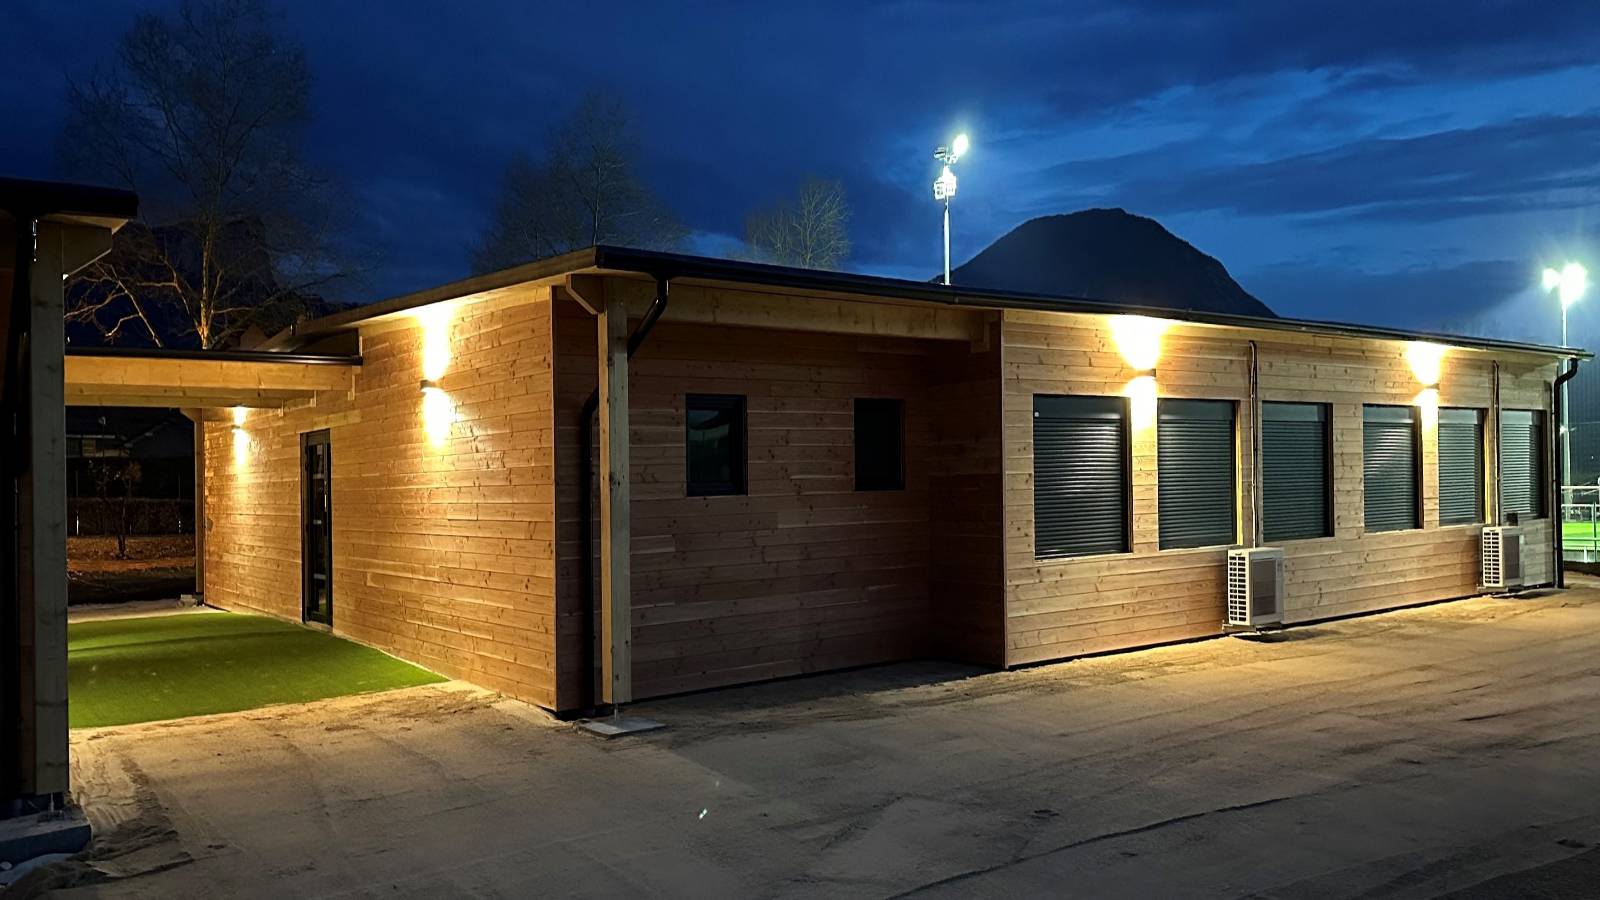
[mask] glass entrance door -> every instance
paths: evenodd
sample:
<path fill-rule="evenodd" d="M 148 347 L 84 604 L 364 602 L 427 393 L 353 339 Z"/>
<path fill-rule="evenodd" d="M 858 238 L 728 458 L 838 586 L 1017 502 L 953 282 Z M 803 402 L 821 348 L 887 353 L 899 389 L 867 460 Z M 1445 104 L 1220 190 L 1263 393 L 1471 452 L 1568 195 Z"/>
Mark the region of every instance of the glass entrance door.
<path fill-rule="evenodd" d="M 303 620 L 332 627 L 332 613 L 331 448 L 328 430 L 302 434 L 301 449 L 302 505 Z"/>

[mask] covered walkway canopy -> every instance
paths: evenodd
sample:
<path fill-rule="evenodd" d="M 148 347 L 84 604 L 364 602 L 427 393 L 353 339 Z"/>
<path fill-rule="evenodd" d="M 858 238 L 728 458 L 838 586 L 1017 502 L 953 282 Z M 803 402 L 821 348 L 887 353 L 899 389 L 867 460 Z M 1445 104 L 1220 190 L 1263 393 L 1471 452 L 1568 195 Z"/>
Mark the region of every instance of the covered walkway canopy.
<path fill-rule="evenodd" d="M 65 404 L 71 406 L 118 406 L 182 408 L 251 407 L 279 407 L 289 402 L 312 398 L 317 392 L 351 390 L 360 357 L 248 351 L 209 351 L 127 348 L 69 347 L 65 361 Z"/>

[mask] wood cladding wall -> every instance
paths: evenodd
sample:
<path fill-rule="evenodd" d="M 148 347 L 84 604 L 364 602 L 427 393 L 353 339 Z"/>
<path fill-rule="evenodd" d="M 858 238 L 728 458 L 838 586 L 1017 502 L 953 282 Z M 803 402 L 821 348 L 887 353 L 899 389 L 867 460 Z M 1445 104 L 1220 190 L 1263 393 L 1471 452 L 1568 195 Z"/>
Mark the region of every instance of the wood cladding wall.
<path fill-rule="evenodd" d="M 1148 396 L 1132 400 L 1132 553 L 1042 561 L 1034 553 L 1032 413 L 1034 394 L 1138 395 L 1138 372 L 1124 363 L 1104 317 L 1007 311 L 1003 323 L 1007 663 L 1014 665 L 1216 634 L 1224 619 L 1224 549 L 1158 550 L 1157 467 L 1153 418 L 1139 410 L 1154 404 Z M 1306 621 L 1473 594 L 1478 589 L 1477 526 L 1439 527 L 1436 419 L 1423 414 L 1422 529 L 1370 534 L 1363 531 L 1362 405 L 1418 403 L 1422 387 L 1397 343 L 1245 332 L 1176 324 L 1165 334 L 1154 380 L 1158 397 L 1249 400 L 1249 337 L 1258 337 L 1260 397 L 1265 400 L 1330 402 L 1333 418 L 1334 535 L 1326 539 L 1282 542 L 1286 555 L 1286 620 Z M 1437 404 L 1489 409 L 1493 396 L 1493 363 L 1483 354 L 1457 352 L 1446 355 Z M 1502 407 L 1548 409 L 1555 365 L 1501 364 Z M 1239 518 L 1241 542 L 1256 529 L 1249 402 L 1238 404 Z M 1530 577 L 1551 580 L 1548 521 L 1528 527 Z"/>
<path fill-rule="evenodd" d="M 939 607 L 952 610 L 982 601 L 967 594 L 990 587 L 989 615 L 964 610 L 965 620 L 986 619 L 993 646 L 984 647 L 979 626 L 972 629 L 962 654 L 999 664 L 998 490 L 984 503 L 985 483 L 998 488 L 998 441 L 986 441 L 982 426 L 998 402 L 998 353 L 973 353 L 968 342 L 922 340 L 674 322 L 678 299 L 630 363 L 634 693 L 642 697 L 928 655 L 937 637 L 960 631 L 941 627 L 930 600 L 930 572 L 948 576 L 952 599 Z M 561 703 L 570 707 L 583 690 L 583 640 L 578 411 L 594 385 L 596 341 L 593 321 L 573 304 L 556 305 Z M 689 498 L 685 486 L 684 405 L 687 393 L 739 394 L 747 398 L 748 495 Z M 905 489 L 888 491 L 854 490 L 854 399 L 893 398 L 905 401 Z M 980 574 L 983 542 L 955 553 L 963 535 L 990 527 L 988 574 Z M 961 409 L 945 410 L 934 373 L 960 397 Z M 931 543 L 930 522 L 964 530 Z M 929 561 L 932 547 L 953 551 L 937 567 Z M 949 428 L 948 415 L 958 412 L 974 418 Z"/>
<path fill-rule="evenodd" d="M 551 304 L 547 290 L 516 303 L 464 306 L 448 322 L 449 362 L 437 381 L 455 414 L 446 434 L 430 435 L 423 414 L 423 328 L 415 320 L 369 327 L 363 334 L 363 363 L 350 392 L 329 392 L 288 408 L 249 410 L 243 428 L 249 444 L 238 448 L 225 410 L 208 415 L 205 429 L 205 598 L 214 605 L 299 620 L 301 587 L 299 435 L 326 428 L 331 435 L 334 632 L 423 665 L 540 705 L 555 706 L 555 490 Z"/>

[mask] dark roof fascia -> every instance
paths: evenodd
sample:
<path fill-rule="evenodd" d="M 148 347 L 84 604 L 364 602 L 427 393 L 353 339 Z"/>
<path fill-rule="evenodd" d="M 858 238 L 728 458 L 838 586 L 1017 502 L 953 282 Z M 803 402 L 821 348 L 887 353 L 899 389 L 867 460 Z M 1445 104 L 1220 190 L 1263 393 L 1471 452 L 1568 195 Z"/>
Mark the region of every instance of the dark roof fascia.
<path fill-rule="evenodd" d="M 138 197 L 132 191 L 81 184 L 0 177 L 0 207 L 19 217 L 33 218 L 54 215 L 73 215 L 130 220 L 138 214 Z"/>
<path fill-rule="evenodd" d="M 1592 359 L 1594 354 L 1584 349 L 1449 334 L 1386 328 L 1330 321 L 1251 316 L 1125 304 L 1089 298 L 974 289 L 900 279 L 794 268 L 603 246 L 596 248 L 598 269 L 632 271 L 658 276 L 756 283 L 774 287 L 861 294 L 958 306 L 1095 314 L 1124 314 L 1233 327 L 1374 339 L 1435 342 L 1462 347 Z"/>
<path fill-rule="evenodd" d="M 495 272 L 477 276 L 355 307 L 325 316 L 294 324 L 270 338 L 263 346 L 269 348 L 298 346 L 311 339 L 376 318 L 405 312 L 440 302 L 593 268 L 597 249 L 591 247 Z"/>
<path fill-rule="evenodd" d="M 255 362 L 279 364 L 328 365 L 358 366 L 362 364 L 362 356 L 338 356 L 255 350 L 208 350 L 131 347 L 68 346 L 64 349 L 67 356 L 110 358 L 137 360 Z"/>
<path fill-rule="evenodd" d="M 686 278 L 757 285 L 793 290 L 851 294 L 979 309 L 1013 309 L 1048 312 L 1136 315 L 1226 327 L 1364 339 L 1432 342 L 1470 349 L 1592 359 L 1594 354 L 1584 349 L 1327 321 L 1241 315 L 1128 304 L 1081 297 L 1045 295 L 970 288 L 893 278 L 787 267 L 765 264 L 601 245 L 373 303 L 297 324 L 275 336 L 264 346 L 292 348 L 316 337 L 373 319 L 516 284 L 587 271 L 627 272 L 669 279 Z"/>

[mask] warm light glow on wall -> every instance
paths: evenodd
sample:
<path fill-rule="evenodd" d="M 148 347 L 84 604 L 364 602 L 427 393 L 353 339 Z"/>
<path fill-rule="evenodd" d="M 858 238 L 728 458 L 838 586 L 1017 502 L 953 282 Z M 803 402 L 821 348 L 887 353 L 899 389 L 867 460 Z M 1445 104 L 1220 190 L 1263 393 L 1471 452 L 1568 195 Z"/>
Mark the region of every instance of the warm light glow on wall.
<path fill-rule="evenodd" d="M 452 313 L 450 304 L 436 304 L 419 311 L 418 316 L 422 330 L 422 412 L 424 429 L 430 444 L 440 446 L 448 439 L 457 416 L 454 403 L 438 384 L 448 368 L 452 358 L 450 336 Z"/>
<path fill-rule="evenodd" d="M 1143 316 L 1129 315 L 1111 316 L 1110 325 L 1112 337 L 1118 351 L 1131 368 L 1142 371 L 1154 370 L 1161 354 L 1161 339 L 1168 327 L 1168 321 Z"/>
<path fill-rule="evenodd" d="M 454 403 L 444 391 L 437 387 L 429 386 L 422 389 L 423 402 L 422 406 L 424 429 L 431 445 L 438 446 L 442 444 L 449 438 L 451 430 L 456 418 Z"/>
<path fill-rule="evenodd" d="M 232 429 L 233 449 L 234 460 L 236 464 L 242 464 L 248 461 L 251 445 L 251 440 L 248 433 L 244 428 L 248 410 L 242 406 L 235 406 L 232 412 L 233 425 Z"/>
<path fill-rule="evenodd" d="M 1431 430 L 1437 426 L 1439 405 L 1439 393 L 1437 388 L 1429 387 L 1422 390 L 1416 397 L 1415 402 L 1421 413 L 1422 424 L 1425 430 Z"/>
<path fill-rule="evenodd" d="M 1157 413 L 1157 385 L 1155 377 L 1151 375 L 1142 375 L 1130 380 L 1125 389 L 1125 396 L 1129 398 L 1131 425 L 1135 432 L 1145 431 L 1155 425 Z"/>
<path fill-rule="evenodd" d="M 451 360 L 450 331 L 452 312 L 448 304 L 436 304 L 419 311 L 418 318 L 421 323 L 423 343 L 422 352 L 422 378 L 429 381 L 437 381 L 443 376 Z"/>
<path fill-rule="evenodd" d="M 1447 348 L 1442 345 L 1419 341 L 1409 343 L 1406 352 L 1407 360 L 1419 382 L 1425 386 L 1436 386 L 1441 379 L 1442 361 Z"/>

